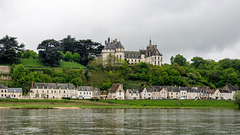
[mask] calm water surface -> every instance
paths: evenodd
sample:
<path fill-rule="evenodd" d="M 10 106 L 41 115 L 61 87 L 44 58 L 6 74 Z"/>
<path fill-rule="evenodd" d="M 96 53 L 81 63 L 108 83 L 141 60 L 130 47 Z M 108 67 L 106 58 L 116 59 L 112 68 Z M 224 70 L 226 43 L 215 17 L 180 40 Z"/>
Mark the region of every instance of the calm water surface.
<path fill-rule="evenodd" d="M 31 109 L 0 109 L 0 134 L 240 134 L 240 110 L 220 110 L 204 109 L 87 109 L 65 110 L 51 109 L 47 110 L 41 109 L 37 110 Z"/>

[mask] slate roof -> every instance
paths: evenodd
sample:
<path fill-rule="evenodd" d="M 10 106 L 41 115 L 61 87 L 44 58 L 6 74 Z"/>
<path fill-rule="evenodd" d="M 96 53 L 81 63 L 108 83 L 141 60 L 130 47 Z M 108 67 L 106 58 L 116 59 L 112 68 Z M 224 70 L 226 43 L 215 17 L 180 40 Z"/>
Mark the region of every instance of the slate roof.
<path fill-rule="evenodd" d="M 74 85 L 70 83 L 35 83 L 33 87 L 33 88 L 44 89 L 42 88 L 47 89 L 53 89 L 51 88 L 56 89 L 61 89 L 59 88 L 64 89 L 68 89 L 66 88 L 71 89 L 76 89 Z"/>
<path fill-rule="evenodd" d="M 116 40 L 111 42 L 109 37 L 107 42 L 106 40 L 106 43 L 104 44 L 106 44 L 104 48 L 105 49 L 113 49 L 114 50 L 118 48 L 123 49 L 124 48 L 120 41 L 116 41 Z"/>
<path fill-rule="evenodd" d="M 0 88 L 2 89 L 6 89 L 6 86 L 4 84 L 0 84 Z"/>
<path fill-rule="evenodd" d="M 222 89 L 219 89 L 220 93 L 231 93 L 231 91 Z"/>
<path fill-rule="evenodd" d="M 141 57 L 140 52 L 134 51 L 124 51 L 125 55 L 125 58 L 130 58 L 141 59 Z"/>
<path fill-rule="evenodd" d="M 79 86 L 78 91 L 93 91 L 94 90 L 92 86 Z"/>
<path fill-rule="evenodd" d="M 152 92 L 159 92 L 165 87 L 163 86 L 152 86 L 151 89 L 152 87 Z"/>
<path fill-rule="evenodd" d="M 234 91 L 239 90 L 239 87 L 231 85 L 232 84 L 226 84 L 223 89 L 230 90 L 230 91 Z"/>
<path fill-rule="evenodd" d="M 137 89 L 126 89 L 130 92 L 128 93 L 139 93 L 139 90 Z"/>
<path fill-rule="evenodd" d="M 144 89 L 144 87 L 141 87 L 139 90 L 140 94 Z"/>
<path fill-rule="evenodd" d="M 22 88 L 8 88 L 8 93 L 22 93 Z"/>
<path fill-rule="evenodd" d="M 109 93 L 116 93 L 117 90 L 120 85 L 121 84 L 113 84 L 111 88 L 109 89 Z"/>
<path fill-rule="evenodd" d="M 214 94 L 215 92 L 215 90 L 210 90 L 209 89 L 208 94 Z"/>
<path fill-rule="evenodd" d="M 167 86 L 166 89 L 167 87 L 168 92 L 180 92 L 180 91 L 179 87 L 175 87 Z"/>

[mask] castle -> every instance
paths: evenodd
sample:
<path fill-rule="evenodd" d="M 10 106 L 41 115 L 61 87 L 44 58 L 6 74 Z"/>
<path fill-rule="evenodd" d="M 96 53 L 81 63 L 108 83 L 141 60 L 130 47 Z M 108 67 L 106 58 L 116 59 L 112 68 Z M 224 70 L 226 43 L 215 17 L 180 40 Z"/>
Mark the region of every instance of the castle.
<path fill-rule="evenodd" d="M 116 41 L 118 40 L 116 39 L 112 41 L 111 42 L 109 37 L 108 39 L 105 43 L 104 49 L 103 49 L 101 54 L 101 58 L 104 64 L 105 64 L 107 60 L 109 55 L 115 56 L 118 59 L 124 60 L 124 59 L 128 61 L 129 64 L 136 64 L 140 62 L 145 62 L 153 65 L 157 65 L 161 66 L 162 64 L 162 54 L 158 51 L 157 46 L 158 45 L 152 45 L 151 40 L 150 38 L 149 44 L 146 48 L 146 50 L 132 51 L 125 51 L 123 46 L 120 41 Z"/>

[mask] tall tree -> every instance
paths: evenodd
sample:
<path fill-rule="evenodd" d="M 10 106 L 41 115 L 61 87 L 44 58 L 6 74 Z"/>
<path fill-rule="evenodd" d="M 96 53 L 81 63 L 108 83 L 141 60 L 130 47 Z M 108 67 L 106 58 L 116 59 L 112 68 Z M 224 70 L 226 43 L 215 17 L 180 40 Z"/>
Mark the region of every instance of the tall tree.
<path fill-rule="evenodd" d="M 72 38 L 69 34 L 67 37 L 60 41 L 61 45 L 61 49 L 63 53 L 66 53 L 68 51 L 73 53 L 77 50 L 74 50 L 77 48 L 78 42 L 77 44 L 78 41 L 74 38 Z"/>
<path fill-rule="evenodd" d="M 171 60 L 171 64 L 176 63 L 180 66 L 185 66 L 187 61 L 186 58 L 179 54 L 174 57 L 172 56 L 170 60 Z"/>
<path fill-rule="evenodd" d="M 200 66 L 204 66 L 206 64 L 206 60 L 202 59 L 204 58 L 198 57 L 194 57 L 190 60 L 192 61 L 191 66 L 192 64 L 195 68 L 199 68 Z"/>
<path fill-rule="evenodd" d="M 74 53 L 73 56 L 72 60 L 75 62 L 78 62 L 79 63 L 81 59 L 81 57 L 78 53 Z"/>
<path fill-rule="evenodd" d="M 101 53 L 101 52 L 104 47 L 104 46 L 99 43 L 93 41 L 89 39 L 85 40 L 77 40 L 69 35 L 70 36 L 68 36 L 59 42 L 61 42 L 61 49 L 63 53 L 66 53 L 68 51 L 72 53 L 72 54 L 77 53 L 79 53 L 81 57 L 81 64 L 87 65 L 87 64 L 91 59 L 92 61 L 93 56 L 95 57 L 96 55 Z"/>
<path fill-rule="evenodd" d="M 60 65 L 61 56 L 60 51 L 60 43 L 57 41 L 53 39 L 48 39 L 50 40 L 46 40 L 42 41 L 42 43 L 38 45 L 39 55 L 39 60 L 45 64 L 47 66 L 49 66 L 56 67 Z"/>
<path fill-rule="evenodd" d="M 18 55 L 18 52 L 22 50 L 24 48 L 24 44 L 22 44 L 18 45 L 18 42 L 17 42 L 15 37 L 10 37 L 7 35 L 1 39 L 0 40 L 0 63 L 6 63 L 10 64 L 14 63 L 18 61 L 20 57 L 20 55 Z"/>

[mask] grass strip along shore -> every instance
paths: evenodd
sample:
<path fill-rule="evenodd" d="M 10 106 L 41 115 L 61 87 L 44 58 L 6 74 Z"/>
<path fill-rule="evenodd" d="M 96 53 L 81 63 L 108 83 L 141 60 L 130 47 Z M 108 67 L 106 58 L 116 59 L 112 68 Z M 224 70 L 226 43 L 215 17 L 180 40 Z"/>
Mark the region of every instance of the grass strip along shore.
<path fill-rule="evenodd" d="M 61 100 L 45 99 L 41 100 L 37 99 L 0 99 L 0 108 L 23 109 L 71 109 L 92 108 L 118 108 L 122 109 L 127 108 L 140 108 L 144 109 L 157 108 L 161 109 L 168 108 L 187 108 L 204 108 L 209 109 L 213 108 L 226 109 L 237 109 L 238 107 L 239 106 L 233 104 L 233 101 L 229 100 L 98 100 L 100 101 L 93 100 L 95 101 L 87 100 Z"/>

